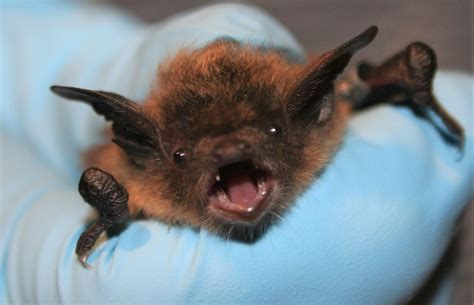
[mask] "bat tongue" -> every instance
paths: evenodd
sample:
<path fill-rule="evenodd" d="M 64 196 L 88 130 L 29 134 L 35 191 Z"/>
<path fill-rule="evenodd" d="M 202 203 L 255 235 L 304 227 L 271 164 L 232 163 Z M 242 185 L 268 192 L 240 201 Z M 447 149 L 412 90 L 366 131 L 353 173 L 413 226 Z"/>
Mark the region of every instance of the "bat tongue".
<path fill-rule="evenodd" d="M 241 172 L 235 172 L 227 177 L 226 182 L 226 192 L 227 196 L 232 203 L 237 205 L 245 209 L 252 208 L 259 202 L 255 200 L 258 193 L 258 189 L 254 180 L 250 177 L 248 172 L 243 171 Z"/>

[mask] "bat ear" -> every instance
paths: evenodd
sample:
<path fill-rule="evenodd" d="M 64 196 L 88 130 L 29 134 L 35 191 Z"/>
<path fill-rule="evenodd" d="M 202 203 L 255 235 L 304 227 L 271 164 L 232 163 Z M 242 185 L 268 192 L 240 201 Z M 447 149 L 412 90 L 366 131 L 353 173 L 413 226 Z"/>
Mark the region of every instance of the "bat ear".
<path fill-rule="evenodd" d="M 104 116 L 107 121 L 112 121 L 112 129 L 114 133 L 114 137 L 113 141 L 128 153 L 133 156 L 142 156 L 159 148 L 159 133 L 158 129 L 154 123 L 143 111 L 142 107 L 138 104 L 118 94 L 109 92 L 88 90 L 79 88 L 58 86 L 52 86 L 51 90 L 56 94 L 67 99 L 83 101 L 92 106 L 97 113 Z"/>
<path fill-rule="evenodd" d="M 336 77 L 341 73 L 349 62 L 354 53 L 366 46 L 374 39 L 378 31 L 377 26 L 372 26 L 340 46 L 324 54 L 315 61 L 309 64 L 302 72 L 300 77 L 291 91 L 288 97 L 288 112 L 291 118 L 297 121 L 308 120 L 312 122 L 322 121 L 330 115 L 332 107 L 331 103 L 333 99 L 332 94 Z"/>

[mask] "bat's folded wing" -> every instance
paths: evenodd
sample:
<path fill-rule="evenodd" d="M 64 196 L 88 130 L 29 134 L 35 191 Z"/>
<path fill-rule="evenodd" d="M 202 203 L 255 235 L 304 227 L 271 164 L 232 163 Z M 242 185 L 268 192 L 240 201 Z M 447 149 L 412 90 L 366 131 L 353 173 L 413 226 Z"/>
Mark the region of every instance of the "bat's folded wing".
<path fill-rule="evenodd" d="M 54 99 L 47 89 L 54 83 L 117 91 L 137 99 L 148 90 L 149 75 L 138 77 L 133 67 L 151 71 L 156 67 L 145 54 L 155 54 L 156 46 L 140 44 L 143 36 L 130 35 L 126 41 L 136 43 L 123 50 L 138 49 L 143 53 L 117 53 L 120 60 L 111 60 L 111 53 L 98 48 L 92 59 L 89 50 L 72 54 L 43 57 L 52 61 L 37 80 L 56 74 L 54 79 L 27 87 L 35 78 L 8 80 L 16 75 L 2 72 L 2 108 L 1 158 L 0 249 L 1 253 L 0 303 L 23 304 L 89 303 L 112 304 L 148 304 L 237 303 L 250 304 L 273 303 L 350 304 L 397 304 L 411 296 L 437 265 L 451 239 L 457 221 L 472 194 L 473 153 L 472 98 L 472 76 L 454 73 L 439 73 L 435 83 L 435 92 L 440 100 L 466 129 L 466 145 L 464 157 L 460 159 L 457 150 L 445 144 L 430 124 L 419 119 L 406 109 L 384 106 L 359 115 L 352 120 L 343 146 L 321 179 L 299 198 L 296 207 L 258 242 L 251 245 L 222 240 L 203 231 L 174 227 L 170 229 L 156 221 L 135 221 L 120 235 L 101 242 L 88 259 L 94 270 L 84 269 L 74 254 L 75 245 L 91 213 L 90 207 L 83 202 L 77 190 L 78 175 L 74 176 L 74 166 L 80 150 L 93 142 L 90 136 L 99 129 L 101 120 L 87 107 Z M 193 31 L 193 24 L 202 23 L 206 12 L 226 17 L 212 19 L 212 26 L 201 28 L 210 31 L 223 21 L 236 22 L 242 30 L 258 32 L 258 28 L 242 26 L 269 17 L 256 10 L 242 6 L 225 5 L 184 15 L 181 30 Z M 180 35 L 164 34 L 161 27 L 147 32 L 164 45 Z M 80 39 L 87 40 L 95 31 L 90 31 Z M 41 71 L 36 66 L 30 65 L 33 74 Z M 129 75 L 117 76 L 118 71 L 129 71 Z M 29 89 L 22 93 L 16 82 Z M 120 50 L 118 40 L 110 49 Z M 44 45 L 44 41 L 36 40 L 31 45 Z M 64 58 L 78 59 L 65 65 Z M 86 24 L 82 18 L 75 30 Z M 231 33 L 229 23 L 221 28 Z M 87 22 L 99 20 L 88 15 Z"/>

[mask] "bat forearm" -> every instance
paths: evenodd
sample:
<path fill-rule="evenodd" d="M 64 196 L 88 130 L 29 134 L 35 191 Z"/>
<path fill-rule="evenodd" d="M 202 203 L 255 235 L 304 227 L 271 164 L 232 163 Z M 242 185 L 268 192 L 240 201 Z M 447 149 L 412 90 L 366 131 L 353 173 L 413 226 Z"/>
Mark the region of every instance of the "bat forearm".
<path fill-rule="evenodd" d="M 358 67 L 347 74 L 346 78 L 336 85 L 336 94 L 345 99 L 350 101 L 354 110 L 359 110 L 379 104 L 403 104 L 413 108 L 419 113 L 426 115 L 430 111 L 437 115 L 454 138 L 454 142 L 459 149 L 463 150 L 464 140 L 464 132 L 461 126 L 443 107 L 437 100 L 432 92 L 433 80 L 437 67 L 435 52 L 428 46 L 420 42 L 416 42 L 409 45 L 404 49 L 378 66 L 363 62 Z"/>
<path fill-rule="evenodd" d="M 99 214 L 99 220 L 85 231 L 81 235 L 76 246 L 76 253 L 84 266 L 89 267 L 86 261 L 88 254 L 102 233 L 109 228 L 117 224 L 124 222 L 129 217 L 128 202 L 128 193 L 126 189 L 116 181 L 113 176 L 97 168 L 87 168 L 84 172 L 79 183 L 79 192 L 85 201 L 98 210 Z"/>

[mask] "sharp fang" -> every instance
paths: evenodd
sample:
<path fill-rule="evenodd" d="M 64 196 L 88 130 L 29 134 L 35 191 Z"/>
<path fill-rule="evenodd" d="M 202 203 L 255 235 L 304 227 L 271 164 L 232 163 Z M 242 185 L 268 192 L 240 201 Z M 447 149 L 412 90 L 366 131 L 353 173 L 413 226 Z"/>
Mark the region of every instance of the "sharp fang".
<path fill-rule="evenodd" d="M 216 181 L 218 181 L 218 183 L 221 179 L 219 174 L 215 176 Z"/>
<path fill-rule="evenodd" d="M 218 198 L 220 199 L 218 200 L 225 201 L 226 201 L 227 197 L 225 193 L 222 189 L 219 188 L 216 193 Z"/>
<path fill-rule="evenodd" d="M 266 183 L 265 178 L 261 177 L 260 176 L 257 180 L 258 189 L 259 189 L 261 195 L 265 195 L 266 193 Z"/>

